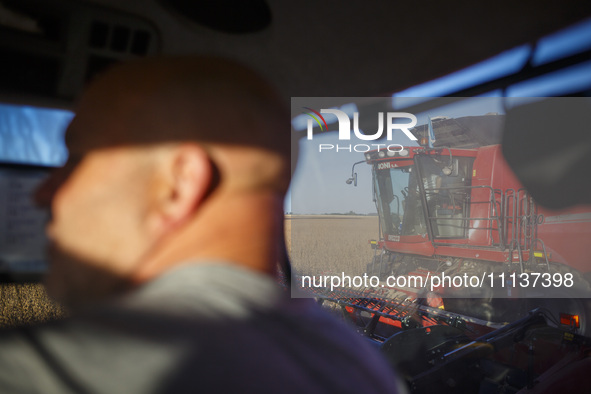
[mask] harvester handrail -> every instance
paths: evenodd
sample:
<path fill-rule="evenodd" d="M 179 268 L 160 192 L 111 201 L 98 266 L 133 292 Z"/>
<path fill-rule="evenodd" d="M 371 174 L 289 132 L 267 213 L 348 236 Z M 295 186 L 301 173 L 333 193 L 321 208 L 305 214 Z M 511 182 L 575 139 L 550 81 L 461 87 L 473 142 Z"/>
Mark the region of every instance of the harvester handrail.
<path fill-rule="evenodd" d="M 444 219 L 447 227 L 464 228 L 465 230 L 488 231 L 490 235 L 491 245 L 487 248 L 502 250 L 509 250 L 510 254 L 517 249 L 521 260 L 523 252 L 534 248 L 537 232 L 536 207 L 535 203 L 524 189 L 515 190 L 511 189 L 502 190 L 496 189 L 489 185 L 478 185 L 474 186 L 464 186 L 429 188 L 424 189 L 427 195 L 433 195 L 438 194 L 442 191 L 449 191 L 453 198 L 453 191 L 470 191 L 478 189 L 489 189 L 489 196 L 487 200 L 475 201 L 469 197 L 465 199 L 463 203 L 472 206 L 476 204 L 489 204 L 489 217 L 474 217 L 467 214 L 455 217 L 455 207 L 450 217 L 443 218 L 439 216 L 428 215 L 427 220 L 431 226 L 436 225 L 438 220 Z M 438 236 L 433 239 L 434 244 L 444 245 L 453 245 L 448 242 L 438 242 L 438 240 L 455 237 Z M 470 222 L 481 221 L 478 227 L 471 227 Z M 498 232 L 497 240 L 491 235 L 494 231 Z M 482 222 L 488 222 L 488 225 L 482 225 Z M 455 221 L 458 225 L 449 224 Z"/>

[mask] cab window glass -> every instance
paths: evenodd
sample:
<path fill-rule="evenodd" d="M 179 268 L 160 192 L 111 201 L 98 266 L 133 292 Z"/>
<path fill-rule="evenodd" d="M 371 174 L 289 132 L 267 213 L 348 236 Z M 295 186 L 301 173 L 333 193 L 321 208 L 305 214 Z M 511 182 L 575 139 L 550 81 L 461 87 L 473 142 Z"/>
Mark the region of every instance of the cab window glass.
<path fill-rule="evenodd" d="M 418 156 L 416 160 L 421 170 L 422 180 L 427 203 L 427 215 L 430 222 L 434 238 L 465 238 L 468 234 L 468 220 L 470 209 L 471 179 L 473 158 L 465 157 L 437 156 Z"/>
<path fill-rule="evenodd" d="M 67 160 L 67 152 L 63 137 L 66 126 L 73 117 L 73 113 L 67 110 L 43 108 L 18 105 L 0 104 L 0 161 L 7 162 L 34 164 L 50 166 L 60 166 Z"/>

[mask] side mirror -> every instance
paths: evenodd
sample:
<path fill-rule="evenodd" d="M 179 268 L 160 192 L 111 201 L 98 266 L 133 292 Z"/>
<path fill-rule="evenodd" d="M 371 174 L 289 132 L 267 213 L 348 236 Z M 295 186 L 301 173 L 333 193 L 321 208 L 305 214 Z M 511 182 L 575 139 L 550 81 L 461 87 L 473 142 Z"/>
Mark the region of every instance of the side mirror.
<path fill-rule="evenodd" d="M 349 184 L 353 183 L 354 186 L 357 186 L 357 173 L 353 173 L 351 178 L 348 178 L 346 181 L 347 184 Z"/>
<path fill-rule="evenodd" d="M 367 161 L 363 160 L 353 164 L 351 172 L 351 177 L 346 180 L 347 185 L 348 184 L 352 184 L 352 182 L 354 186 L 357 186 L 357 173 L 355 172 L 354 171 L 355 166 L 361 163 L 365 163 Z"/>

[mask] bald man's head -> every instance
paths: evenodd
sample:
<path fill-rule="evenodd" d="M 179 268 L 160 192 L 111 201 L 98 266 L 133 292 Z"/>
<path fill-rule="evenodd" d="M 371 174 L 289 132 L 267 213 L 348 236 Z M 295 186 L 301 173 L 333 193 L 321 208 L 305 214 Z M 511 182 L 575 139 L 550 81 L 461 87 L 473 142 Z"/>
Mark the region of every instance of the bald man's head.
<path fill-rule="evenodd" d="M 266 272 L 274 265 L 280 244 L 283 195 L 288 187 L 290 175 L 289 119 L 283 104 L 271 87 L 254 72 L 231 61 L 204 57 L 177 57 L 140 60 L 116 66 L 94 80 L 82 96 L 75 117 L 65 134 L 70 156 L 67 164 L 42 186 L 37 195 L 40 204 L 51 208 L 52 220 L 48 227 L 53 252 L 52 265 L 47 281 L 49 291 L 57 298 L 70 304 L 90 300 L 98 300 L 128 286 L 130 282 L 142 282 L 183 261 L 204 259 L 230 261 Z"/>

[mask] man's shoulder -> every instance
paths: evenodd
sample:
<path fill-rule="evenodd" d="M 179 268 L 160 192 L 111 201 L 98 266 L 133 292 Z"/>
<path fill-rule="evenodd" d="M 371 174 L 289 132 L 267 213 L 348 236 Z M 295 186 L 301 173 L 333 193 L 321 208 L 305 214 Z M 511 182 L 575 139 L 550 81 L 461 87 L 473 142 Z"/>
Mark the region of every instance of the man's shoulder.
<path fill-rule="evenodd" d="M 317 388 L 319 392 L 396 392 L 397 385 L 392 371 L 375 349 L 349 327 L 321 308 L 313 299 L 291 298 L 288 290 L 278 285 L 274 278 L 241 268 L 224 265 L 201 265 L 180 269 L 164 280 L 169 283 L 161 288 L 174 288 L 173 294 L 181 294 L 199 305 L 192 306 L 175 301 L 175 308 L 185 305 L 183 316 L 191 316 L 193 312 L 199 320 L 195 322 L 200 333 L 193 339 L 198 342 L 199 351 L 193 354 L 195 365 L 211 364 L 223 365 L 244 383 L 245 387 L 256 391 L 264 388 L 268 391 L 291 392 L 306 391 L 312 386 Z M 213 386 L 222 384 L 216 373 L 223 373 L 222 369 L 212 369 L 201 383 L 209 382 Z M 184 289 L 185 283 L 193 283 L 196 287 Z M 150 299 L 157 293 L 163 296 L 154 286 Z M 282 382 L 273 388 L 268 386 L 273 381 Z M 259 386 L 261 378 L 266 386 Z M 261 375 L 276 377 L 270 379 Z"/>

